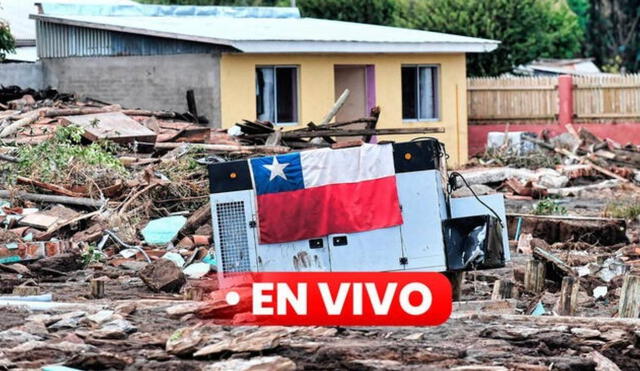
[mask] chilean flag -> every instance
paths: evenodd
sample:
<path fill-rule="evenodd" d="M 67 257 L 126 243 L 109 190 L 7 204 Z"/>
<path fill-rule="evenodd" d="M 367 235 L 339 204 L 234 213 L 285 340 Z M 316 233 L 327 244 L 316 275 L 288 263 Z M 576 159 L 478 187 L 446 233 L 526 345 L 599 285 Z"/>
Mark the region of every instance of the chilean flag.
<path fill-rule="evenodd" d="M 257 202 L 260 243 L 265 244 L 280 243 L 315 238 L 331 234 L 360 232 L 399 225 L 403 223 L 396 185 L 392 145 L 365 144 L 358 147 L 334 150 L 328 148 L 253 159 L 249 160 L 257 196 Z"/>

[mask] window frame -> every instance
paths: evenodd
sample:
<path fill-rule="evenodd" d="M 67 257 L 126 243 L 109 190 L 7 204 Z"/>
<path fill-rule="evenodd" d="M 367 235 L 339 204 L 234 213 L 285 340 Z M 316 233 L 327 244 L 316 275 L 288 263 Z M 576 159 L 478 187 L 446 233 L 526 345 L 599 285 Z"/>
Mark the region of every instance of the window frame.
<path fill-rule="evenodd" d="M 442 120 L 441 113 L 441 64 L 402 64 L 400 69 L 407 67 L 416 67 L 416 73 L 415 79 L 416 87 L 416 96 L 415 109 L 418 116 L 420 111 L 420 96 L 419 71 L 421 67 L 430 68 L 434 68 L 436 72 L 435 75 L 434 104 L 434 108 L 436 112 L 435 117 L 431 118 L 406 118 L 402 117 L 402 123 L 417 123 L 426 122 L 424 123 L 438 122 Z M 401 95 L 401 104 L 404 105 L 403 98 Z M 405 112 L 400 112 L 403 117 Z M 401 85 L 401 94 L 403 89 Z M 400 82 L 402 85 L 402 78 Z"/>
<path fill-rule="evenodd" d="M 274 82 L 274 120 L 272 124 L 282 126 L 295 126 L 299 125 L 300 119 L 300 66 L 292 64 L 267 64 L 263 65 L 256 65 L 254 70 L 256 87 L 257 88 L 258 69 L 273 68 Z M 296 96 L 295 109 L 296 117 L 297 121 L 291 122 L 277 122 L 278 112 L 278 92 L 277 75 L 276 70 L 280 68 L 294 68 L 296 75 L 295 98 Z M 258 119 L 257 107 L 256 104 L 256 119 Z"/>

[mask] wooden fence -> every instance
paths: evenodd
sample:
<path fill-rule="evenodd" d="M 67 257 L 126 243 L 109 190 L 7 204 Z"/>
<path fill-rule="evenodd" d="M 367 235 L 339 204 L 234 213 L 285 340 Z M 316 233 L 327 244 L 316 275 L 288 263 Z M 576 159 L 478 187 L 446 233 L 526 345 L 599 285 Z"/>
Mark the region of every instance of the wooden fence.
<path fill-rule="evenodd" d="M 531 122 L 556 121 L 561 103 L 560 99 L 572 99 L 572 117 L 575 122 L 624 121 L 635 121 L 640 119 L 640 75 L 573 76 L 572 90 L 567 98 L 560 97 L 558 93 L 558 77 L 468 78 L 468 107 L 469 121 L 476 124 L 514 121 L 523 122 Z"/>

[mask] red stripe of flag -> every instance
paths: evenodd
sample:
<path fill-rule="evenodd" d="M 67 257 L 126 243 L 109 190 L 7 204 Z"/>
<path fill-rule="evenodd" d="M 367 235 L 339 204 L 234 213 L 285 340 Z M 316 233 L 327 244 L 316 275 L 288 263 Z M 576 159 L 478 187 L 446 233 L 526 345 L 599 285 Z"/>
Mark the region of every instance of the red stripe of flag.
<path fill-rule="evenodd" d="M 260 227 L 260 243 L 265 244 L 287 242 L 315 238 L 331 234 L 360 232 L 399 225 L 403 223 L 397 192 L 395 176 L 381 178 L 354 183 L 333 184 L 286 192 L 264 194 L 257 196 Z"/>

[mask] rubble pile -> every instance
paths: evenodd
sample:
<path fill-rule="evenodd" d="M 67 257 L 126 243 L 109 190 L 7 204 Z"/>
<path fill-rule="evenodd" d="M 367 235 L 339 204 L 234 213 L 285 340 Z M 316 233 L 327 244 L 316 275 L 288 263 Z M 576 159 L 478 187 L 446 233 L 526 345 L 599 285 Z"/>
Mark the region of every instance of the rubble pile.
<path fill-rule="evenodd" d="M 230 310 L 218 285 L 206 165 L 210 163 L 310 148 L 355 146 L 382 134 L 436 132 L 441 129 L 376 129 L 380 109 L 373 109 L 369 117 L 342 123 L 328 123 L 340 107 L 333 107 L 319 124 L 309 123 L 305 128 L 282 131 L 267 122 L 246 120 L 227 130 L 207 128 L 195 114 L 125 108 L 89 99 L 81 101 L 53 90 L 33 91 L 12 87 L 0 89 L 0 305 L 4 314 L 0 326 L 0 369 L 178 369 L 209 370 L 377 369 L 434 368 L 545 370 L 552 366 L 558 369 L 638 369 L 639 315 L 629 303 L 640 284 L 633 281 L 640 266 L 640 239 L 633 209 L 626 220 L 601 216 L 603 210 L 586 209 L 587 216 L 576 217 L 574 204 L 542 203 L 552 197 L 579 200 L 591 189 L 635 193 L 635 148 L 623 147 L 580 131 L 570 150 L 559 147 L 563 142 L 530 137 L 524 141 L 541 151 L 552 151 L 560 158 L 556 168 L 490 167 L 491 163 L 462 172 L 477 193 L 505 191 L 510 210 L 522 200 L 537 200 L 539 215 L 512 212 L 507 219 L 513 260 L 503 269 L 466 272 L 457 290 L 461 300 L 455 303 L 452 319 L 437 328 L 382 328 L 244 327 L 242 314 Z M 624 214 L 614 204 L 606 213 Z"/>
<path fill-rule="evenodd" d="M 551 138 L 544 132 L 538 138 L 530 133 L 521 132 L 505 134 L 499 133 L 490 133 L 488 152 L 476 162 L 486 168 L 474 168 L 463 172 L 470 184 L 485 184 L 505 193 L 506 197 L 519 200 L 541 199 L 548 197 L 565 197 L 623 188 L 635 189 L 640 182 L 640 148 L 632 144 L 623 145 L 608 138 L 602 139 L 582 127 L 577 131 L 568 124 L 568 132 Z"/>

